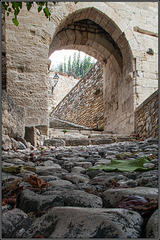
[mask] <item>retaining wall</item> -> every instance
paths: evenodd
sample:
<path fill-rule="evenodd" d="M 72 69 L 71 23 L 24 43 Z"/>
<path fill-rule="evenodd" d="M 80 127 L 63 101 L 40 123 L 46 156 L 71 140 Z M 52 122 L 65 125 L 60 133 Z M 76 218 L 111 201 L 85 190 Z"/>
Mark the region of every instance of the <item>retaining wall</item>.
<path fill-rule="evenodd" d="M 136 131 L 140 138 L 141 138 L 145 139 L 149 137 L 158 137 L 158 89 L 137 108 L 135 113 L 136 127 Z"/>
<path fill-rule="evenodd" d="M 103 79 L 102 66 L 98 61 L 91 69 L 76 85 L 65 97 L 57 106 L 51 114 L 51 116 L 53 116 L 57 118 L 75 123 L 86 126 L 90 128 L 98 128 L 102 126 L 103 126 L 104 116 L 103 93 Z"/>

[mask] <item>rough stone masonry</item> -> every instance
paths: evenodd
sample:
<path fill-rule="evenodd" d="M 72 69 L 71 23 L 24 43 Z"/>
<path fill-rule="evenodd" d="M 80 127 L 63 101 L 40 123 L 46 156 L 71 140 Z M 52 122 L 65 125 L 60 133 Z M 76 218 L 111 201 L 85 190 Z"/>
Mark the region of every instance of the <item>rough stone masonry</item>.
<path fill-rule="evenodd" d="M 22 107 L 25 114 L 25 125 L 29 126 L 44 125 L 48 126 L 48 84 L 47 80 L 48 64 L 48 56 L 54 51 L 60 49 L 74 49 L 81 50 L 94 57 L 103 64 L 104 94 L 104 117 L 105 131 L 113 130 L 115 132 L 130 133 L 134 131 L 134 112 L 137 106 L 156 90 L 158 86 L 158 40 L 157 36 L 158 28 L 158 2 L 152 2 L 112 2 L 79 2 L 76 4 L 73 2 L 58 2 L 56 5 L 49 3 L 52 15 L 50 23 L 42 13 L 38 13 L 36 7 L 32 8 L 30 12 L 23 8 L 18 17 L 20 23 L 18 27 L 13 25 L 11 16 L 5 18 L 6 24 L 5 32 L 6 38 L 6 48 L 7 78 L 6 80 L 7 92 L 18 106 Z M 85 27 L 86 21 L 88 25 Z"/>

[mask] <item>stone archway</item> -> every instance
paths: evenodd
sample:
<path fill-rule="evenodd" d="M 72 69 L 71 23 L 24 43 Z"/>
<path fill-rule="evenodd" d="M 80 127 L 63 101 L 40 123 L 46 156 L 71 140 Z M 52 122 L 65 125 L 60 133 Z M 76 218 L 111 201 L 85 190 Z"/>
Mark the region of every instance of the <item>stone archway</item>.
<path fill-rule="evenodd" d="M 7 91 L 8 95 L 14 100 L 16 104 L 22 108 L 25 115 L 25 126 L 32 126 L 43 125 L 48 126 L 49 121 L 48 104 L 48 82 L 47 78 L 48 66 L 48 52 L 63 48 L 68 48 L 82 50 L 90 55 L 95 56 L 104 66 L 104 78 L 105 130 L 112 130 L 116 132 L 133 132 L 134 128 L 134 110 L 140 104 L 158 88 L 158 76 L 157 72 L 158 66 L 158 43 L 157 39 L 158 13 L 158 6 L 156 2 L 131 2 L 79 2 L 76 4 L 73 2 L 58 2 L 55 6 L 51 1 L 49 5 L 52 15 L 50 23 L 41 11 L 39 14 L 35 6 L 28 12 L 23 6 L 18 16 L 19 24 L 18 28 L 12 24 L 12 16 L 6 17 L 6 63 L 7 69 L 6 73 Z M 81 31 L 77 31 L 72 35 L 69 33 L 74 24 L 76 28 L 80 25 L 87 23 L 94 28 L 97 28 L 98 34 L 89 33 L 89 29 L 83 32 L 83 41 L 76 42 L 74 38 L 81 39 L 77 37 L 78 33 L 82 37 Z M 149 48 L 153 49 L 154 54 L 149 56 L 148 52 Z M 69 27 L 67 30 L 68 34 L 61 30 Z M 55 42 L 53 43 L 53 36 Z"/>
<path fill-rule="evenodd" d="M 132 133 L 134 130 L 134 124 L 133 117 L 134 109 L 133 86 L 133 68 L 132 59 L 133 59 L 130 47 L 124 33 L 119 28 L 112 19 L 94 7 L 88 8 L 78 10 L 66 17 L 58 27 L 57 27 L 49 48 L 49 56 L 56 50 L 65 49 L 73 49 L 80 50 L 94 57 L 103 64 L 104 80 L 104 87 L 105 131 L 111 131 L 119 133 Z"/>

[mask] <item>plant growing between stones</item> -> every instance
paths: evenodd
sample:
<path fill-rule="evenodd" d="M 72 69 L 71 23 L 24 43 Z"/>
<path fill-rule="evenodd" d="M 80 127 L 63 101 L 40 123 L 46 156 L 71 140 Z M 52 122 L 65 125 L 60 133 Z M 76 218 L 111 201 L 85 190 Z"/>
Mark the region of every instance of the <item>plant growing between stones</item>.
<path fill-rule="evenodd" d="M 102 123 L 102 125 L 99 129 L 102 131 L 104 131 L 104 123 Z"/>
<path fill-rule="evenodd" d="M 154 52 L 152 48 L 149 48 L 147 52 L 149 55 L 154 55 Z"/>
<path fill-rule="evenodd" d="M 69 132 L 65 129 L 61 132 L 64 132 L 64 134 L 67 132 Z"/>
<path fill-rule="evenodd" d="M 95 90 L 94 93 L 96 95 L 98 95 L 100 92 L 100 88 L 99 88 Z"/>

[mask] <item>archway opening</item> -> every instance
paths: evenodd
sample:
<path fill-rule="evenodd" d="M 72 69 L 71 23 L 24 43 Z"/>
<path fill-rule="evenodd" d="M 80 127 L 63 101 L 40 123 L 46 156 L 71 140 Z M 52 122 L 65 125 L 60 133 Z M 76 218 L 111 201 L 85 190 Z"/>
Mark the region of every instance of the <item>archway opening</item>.
<path fill-rule="evenodd" d="M 51 62 L 50 67 L 48 73 L 48 80 L 49 88 L 48 86 L 49 102 L 49 113 L 51 113 L 56 107 L 59 103 L 74 87 L 84 76 L 93 66 L 97 61 L 96 59 L 88 55 L 81 51 L 75 50 L 58 50 L 53 53 L 49 58 Z"/>
<path fill-rule="evenodd" d="M 124 34 L 114 22 L 110 18 L 94 8 L 88 8 L 79 10 L 69 15 L 57 28 L 50 45 L 49 52 L 50 56 L 55 50 L 66 49 L 73 49 L 80 50 L 96 58 L 103 66 L 103 92 L 104 114 L 104 127 L 105 131 L 111 131 L 115 133 L 130 133 L 134 131 L 134 99 L 132 75 L 133 71 L 132 56 L 130 48 Z"/>

